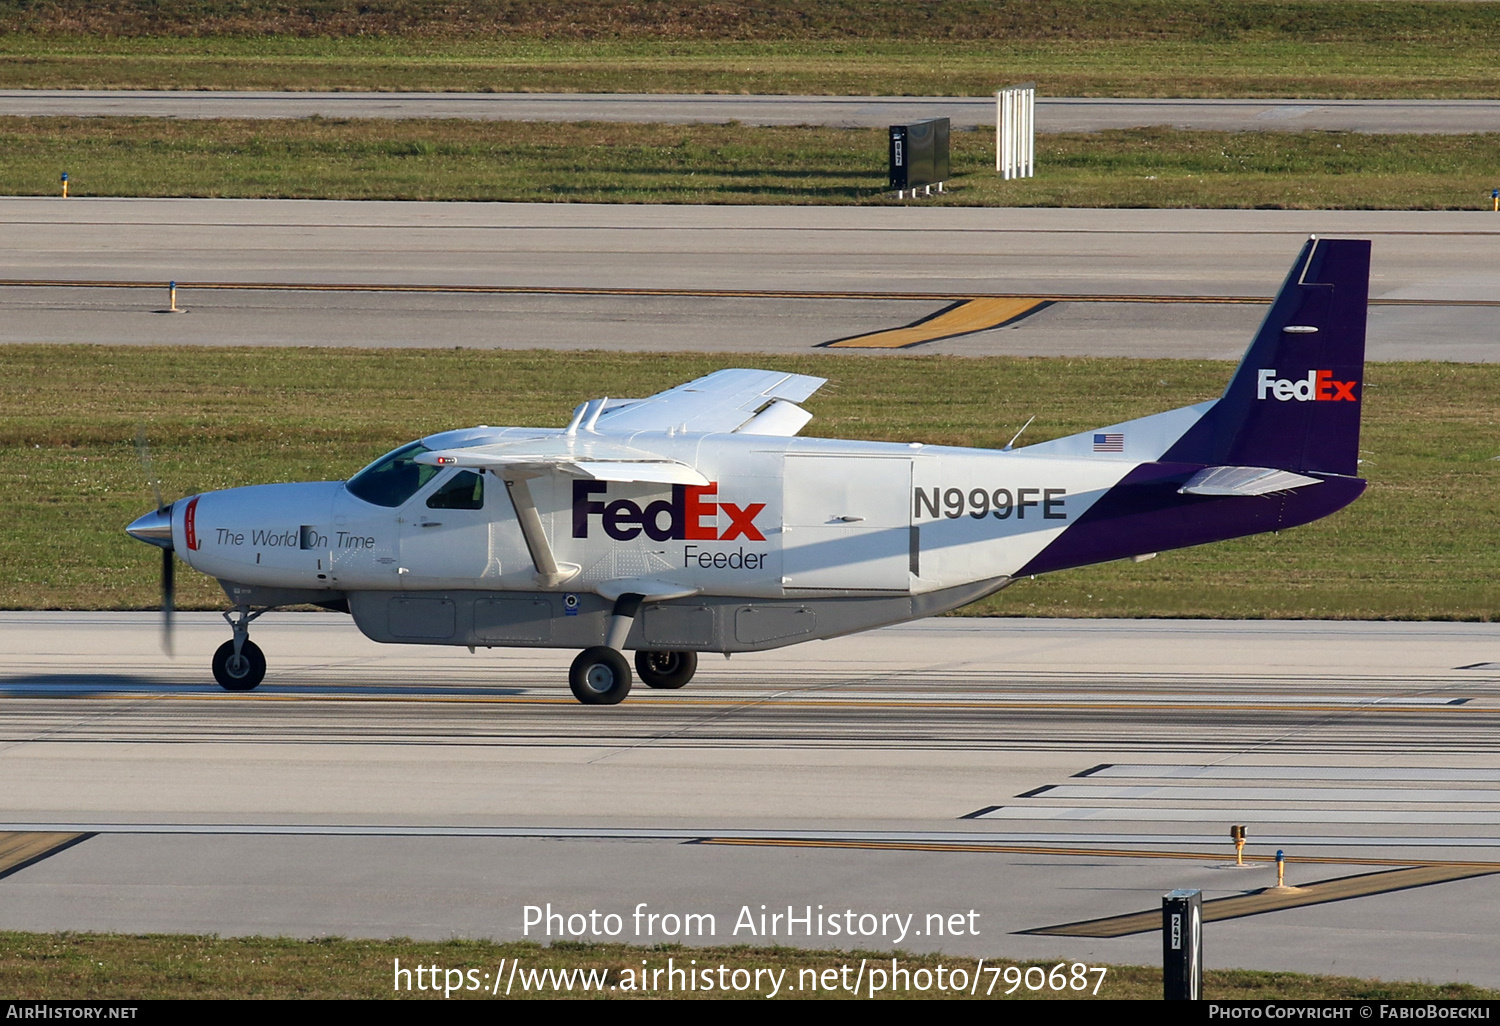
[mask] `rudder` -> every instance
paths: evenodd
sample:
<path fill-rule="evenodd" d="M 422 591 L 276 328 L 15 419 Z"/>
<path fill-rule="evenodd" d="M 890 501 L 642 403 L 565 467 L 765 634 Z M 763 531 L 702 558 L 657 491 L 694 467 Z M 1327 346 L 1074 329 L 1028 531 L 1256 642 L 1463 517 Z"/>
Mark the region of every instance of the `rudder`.
<path fill-rule="evenodd" d="M 1162 456 L 1162 460 L 1218 466 L 1246 466 L 1349 476 L 1357 474 L 1371 243 L 1367 240 L 1313 238 L 1305 244 L 1221 399 Z"/>

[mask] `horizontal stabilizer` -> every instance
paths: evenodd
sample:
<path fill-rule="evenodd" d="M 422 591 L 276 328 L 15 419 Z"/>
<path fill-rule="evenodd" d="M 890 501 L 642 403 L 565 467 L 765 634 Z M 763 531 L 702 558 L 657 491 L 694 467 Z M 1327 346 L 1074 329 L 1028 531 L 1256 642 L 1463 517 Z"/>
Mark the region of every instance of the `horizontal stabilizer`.
<path fill-rule="evenodd" d="M 1258 496 L 1322 483 L 1322 479 L 1270 468 L 1220 466 L 1206 468 L 1196 473 L 1178 490 L 1182 494 L 1213 496 Z"/>

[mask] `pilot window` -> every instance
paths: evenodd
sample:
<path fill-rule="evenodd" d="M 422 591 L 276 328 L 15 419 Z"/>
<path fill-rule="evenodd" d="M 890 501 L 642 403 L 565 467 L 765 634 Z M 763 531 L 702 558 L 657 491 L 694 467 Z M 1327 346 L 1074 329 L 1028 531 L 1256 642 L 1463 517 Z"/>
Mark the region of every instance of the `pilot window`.
<path fill-rule="evenodd" d="M 409 499 L 438 473 L 440 468 L 415 462 L 415 458 L 429 450 L 418 441 L 410 443 L 382 457 L 362 470 L 346 483 L 348 491 L 366 502 L 385 507 L 398 507 Z"/>
<path fill-rule="evenodd" d="M 481 474 L 466 470 L 457 473 L 440 487 L 428 498 L 426 505 L 433 509 L 479 510 L 483 508 L 483 478 Z"/>

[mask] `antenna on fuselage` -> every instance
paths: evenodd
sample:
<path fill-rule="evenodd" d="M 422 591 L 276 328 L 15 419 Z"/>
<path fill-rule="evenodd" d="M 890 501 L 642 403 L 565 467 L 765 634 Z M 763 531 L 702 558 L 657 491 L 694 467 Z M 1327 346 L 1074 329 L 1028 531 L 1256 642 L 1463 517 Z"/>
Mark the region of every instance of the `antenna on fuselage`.
<path fill-rule="evenodd" d="M 585 402 L 576 407 L 571 421 L 565 430 L 565 435 L 570 436 L 576 435 L 583 418 L 589 407 L 589 403 Z"/>
<path fill-rule="evenodd" d="M 1016 433 L 1004 447 L 1002 451 L 1011 451 L 1015 443 L 1036 418 L 1034 414 Z"/>
<path fill-rule="evenodd" d="M 592 410 L 586 422 L 583 426 L 583 430 L 590 433 L 594 433 L 600 416 L 607 406 L 609 402 L 608 396 L 593 401 Z"/>

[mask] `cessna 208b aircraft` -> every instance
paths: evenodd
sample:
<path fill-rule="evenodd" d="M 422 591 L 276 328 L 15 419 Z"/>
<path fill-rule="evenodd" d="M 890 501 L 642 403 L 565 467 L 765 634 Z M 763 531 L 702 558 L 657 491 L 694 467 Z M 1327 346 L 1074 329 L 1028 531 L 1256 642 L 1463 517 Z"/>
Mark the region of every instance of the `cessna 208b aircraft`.
<path fill-rule="evenodd" d="M 1366 485 L 1356 477 L 1370 243 L 1313 238 L 1304 246 L 1232 380 L 1219 399 L 1011 451 L 798 437 L 812 415 L 797 405 L 825 383 L 822 378 L 759 370 L 722 370 L 642 400 L 596 399 L 580 405 L 565 428 L 479 427 L 430 435 L 383 456 L 346 481 L 261 485 L 197 494 L 145 514 L 126 531 L 163 549 L 167 609 L 173 556 L 218 579 L 235 607 L 224 614 L 234 634 L 213 657 L 213 675 L 228 690 L 253 690 L 265 675 L 266 659 L 247 635 L 250 622 L 270 608 L 308 602 L 350 613 L 366 637 L 387 643 L 578 648 L 569 676 L 574 695 L 585 704 L 617 704 L 631 688 L 630 649 L 640 678 L 653 688 L 680 688 L 694 675 L 698 652 L 754 652 L 952 611 L 1027 576 L 1296 526 L 1326 516 L 1353 501 Z"/>

